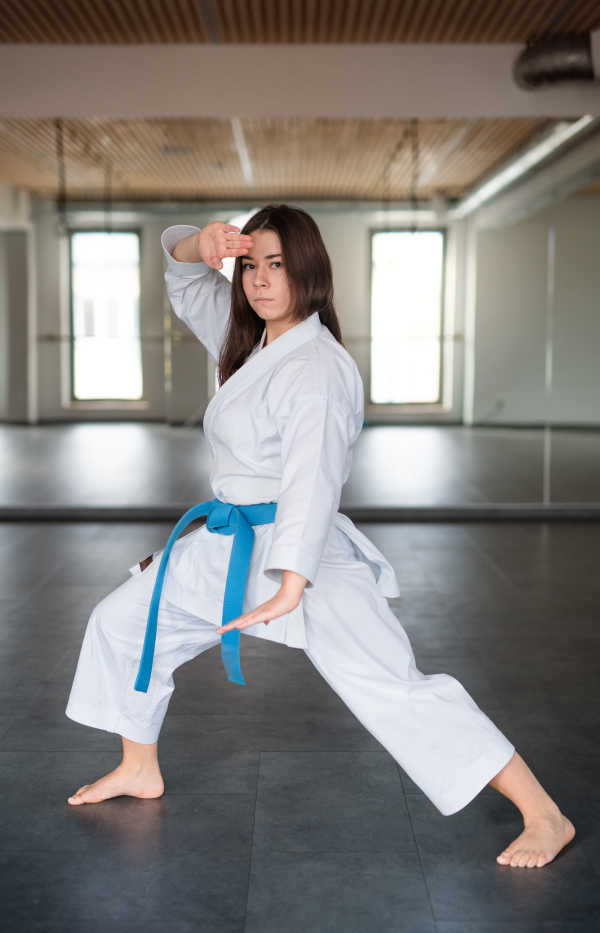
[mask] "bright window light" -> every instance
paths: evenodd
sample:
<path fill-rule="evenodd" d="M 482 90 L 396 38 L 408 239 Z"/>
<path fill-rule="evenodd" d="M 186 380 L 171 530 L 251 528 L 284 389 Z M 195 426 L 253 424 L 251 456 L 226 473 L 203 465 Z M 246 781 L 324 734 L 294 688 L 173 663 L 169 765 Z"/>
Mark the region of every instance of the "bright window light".
<path fill-rule="evenodd" d="M 143 393 L 139 309 L 139 236 L 134 232 L 79 232 L 72 235 L 71 249 L 73 345 L 73 390 L 75 399 L 121 399 L 136 400 L 141 398 Z"/>
<path fill-rule="evenodd" d="M 378 404 L 435 403 L 440 399 L 443 264 L 444 238 L 440 231 L 392 231 L 375 233 L 372 240 L 371 377 L 371 402 Z"/>

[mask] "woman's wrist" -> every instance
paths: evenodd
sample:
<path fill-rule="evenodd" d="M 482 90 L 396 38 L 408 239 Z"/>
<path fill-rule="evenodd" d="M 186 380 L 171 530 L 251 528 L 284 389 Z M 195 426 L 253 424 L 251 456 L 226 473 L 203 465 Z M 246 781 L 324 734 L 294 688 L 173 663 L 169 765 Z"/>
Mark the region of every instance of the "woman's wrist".
<path fill-rule="evenodd" d="M 308 582 L 306 578 L 290 570 L 283 570 L 281 589 L 286 595 L 301 597 Z"/>
<path fill-rule="evenodd" d="M 200 250 L 200 233 L 195 233 L 187 237 L 181 239 L 177 244 L 171 255 L 176 261 L 191 264 L 203 261 Z"/>

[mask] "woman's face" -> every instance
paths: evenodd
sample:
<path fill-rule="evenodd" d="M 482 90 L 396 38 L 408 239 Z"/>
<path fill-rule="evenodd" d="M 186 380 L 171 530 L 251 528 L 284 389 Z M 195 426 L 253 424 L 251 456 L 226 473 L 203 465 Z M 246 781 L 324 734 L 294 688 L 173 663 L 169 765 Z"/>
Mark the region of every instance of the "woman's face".
<path fill-rule="evenodd" d="M 251 234 L 253 244 L 248 254 L 242 257 L 242 278 L 243 288 L 248 301 L 259 317 L 266 321 L 285 321 L 290 315 L 291 296 L 286 272 L 284 266 L 280 241 L 278 236 L 273 230 L 255 231 Z"/>

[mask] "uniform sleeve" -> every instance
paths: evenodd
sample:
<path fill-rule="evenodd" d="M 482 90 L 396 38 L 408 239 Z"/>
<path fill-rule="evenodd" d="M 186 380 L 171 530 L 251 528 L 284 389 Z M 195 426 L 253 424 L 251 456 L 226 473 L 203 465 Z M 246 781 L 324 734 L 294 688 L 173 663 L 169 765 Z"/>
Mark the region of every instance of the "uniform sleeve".
<path fill-rule="evenodd" d="M 174 312 L 184 322 L 203 344 L 214 359 L 218 361 L 221 345 L 230 315 L 231 295 L 231 284 L 219 271 L 212 269 L 203 262 L 195 263 L 185 263 L 174 260 L 171 254 L 180 240 L 200 230 L 196 226 L 181 225 L 168 228 L 163 234 L 161 240 L 167 260 L 168 266 L 165 276 L 167 290 Z"/>
<path fill-rule="evenodd" d="M 305 577 L 309 586 L 314 584 L 318 569 L 335 514 L 338 509 L 350 448 L 357 434 L 353 416 L 338 402 L 328 397 L 319 395 L 307 395 L 296 399 L 282 436 L 282 475 L 272 541 L 265 566 L 265 575 L 280 583 L 282 570 L 291 570 Z"/>

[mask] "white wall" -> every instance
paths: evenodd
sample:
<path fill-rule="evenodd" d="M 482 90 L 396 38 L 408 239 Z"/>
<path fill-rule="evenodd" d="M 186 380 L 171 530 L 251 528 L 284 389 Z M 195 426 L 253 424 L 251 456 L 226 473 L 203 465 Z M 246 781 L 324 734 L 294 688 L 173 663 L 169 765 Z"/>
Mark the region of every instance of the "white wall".
<path fill-rule="evenodd" d="M 483 231 L 478 234 L 477 259 L 475 370 L 473 410 L 475 423 L 538 424 L 545 421 L 548 412 L 553 424 L 600 424 L 600 196 L 576 196 L 560 203 L 524 222 L 498 231 Z M 545 364 L 548 304 L 548 239 L 551 226 L 555 232 L 553 389 L 549 409 L 545 394 Z"/>
<path fill-rule="evenodd" d="M 28 373 L 29 365 L 27 239 L 28 233 L 24 230 L 0 231 L 0 420 L 11 422 L 23 422 L 28 420 Z"/>

